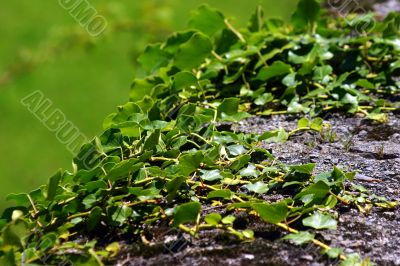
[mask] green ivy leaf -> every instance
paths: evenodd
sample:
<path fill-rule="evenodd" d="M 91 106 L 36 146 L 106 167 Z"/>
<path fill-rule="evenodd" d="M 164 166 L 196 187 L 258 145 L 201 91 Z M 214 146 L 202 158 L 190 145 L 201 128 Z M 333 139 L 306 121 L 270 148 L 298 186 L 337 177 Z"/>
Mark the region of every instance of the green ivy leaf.
<path fill-rule="evenodd" d="M 82 201 L 83 205 L 84 203 L 85 209 L 89 209 L 93 207 L 97 202 L 97 198 L 95 194 L 90 194 L 86 196 Z"/>
<path fill-rule="evenodd" d="M 231 156 L 236 156 L 241 155 L 247 152 L 246 148 L 242 145 L 231 145 L 227 147 L 226 148 Z"/>
<path fill-rule="evenodd" d="M 129 207 L 125 205 L 121 205 L 123 206 L 114 207 L 110 207 L 108 210 L 108 215 L 110 220 L 111 219 L 112 224 L 119 226 L 121 226 L 126 220 L 132 216 L 133 212 L 132 208 Z"/>
<path fill-rule="evenodd" d="M 299 83 L 296 79 L 297 73 L 295 72 L 291 73 L 290 73 L 283 78 L 282 80 L 282 84 L 289 88 L 292 88 L 292 91 L 294 87 L 296 87 Z M 289 93 L 285 92 L 286 95 Z"/>
<path fill-rule="evenodd" d="M 170 55 L 162 49 L 162 44 L 156 44 L 152 45 L 149 45 L 145 50 L 142 55 L 139 56 L 138 61 L 141 65 L 145 72 L 150 75 L 156 73 L 160 68 L 168 65 L 170 59 Z"/>
<path fill-rule="evenodd" d="M 218 113 L 220 117 L 222 113 L 223 113 L 230 116 L 233 115 L 234 115 L 238 112 L 238 108 L 240 103 L 240 99 L 238 98 L 225 98 L 222 103 L 218 106 Z"/>
<path fill-rule="evenodd" d="M 189 26 L 193 28 L 201 31 L 207 35 L 211 37 L 216 33 L 220 31 L 225 27 L 223 14 L 217 10 L 210 7 L 206 5 L 201 5 L 198 9 L 194 11 L 189 22 Z"/>
<path fill-rule="evenodd" d="M 261 141 L 265 141 L 268 143 L 272 142 L 273 143 L 279 143 L 288 141 L 289 135 L 283 128 L 280 128 L 280 129 L 272 131 L 268 131 L 259 136 L 258 140 Z"/>
<path fill-rule="evenodd" d="M 258 5 L 255 12 L 252 16 L 249 23 L 248 29 L 252 32 L 258 32 L 262 30 L 265 27 L 266 23 L 265 22 L 264 11 L 261 5 Z"/>
<path fill-rule="evenodd" d="M 172 78 L 173 83 L 173 87 L 175 91 L 181 91 L 187 88 L 194 86 L 197 90 L 198 80 L 191 72 L 183 71 L 174 75 Z"/>
<path fill-rule="evenodd" d="M 28 224 L 23 220 L 19 219 L 15 221 L 6 225 L 3 230 L 2 234 L 3 242 L 4 245 L 8 245 L 13 246 L 18 248 L 22 248 L 25 244 L 26 237 L 29 232 Z"/>
<path fill-rule="evenodd" d="M 331 79 L 330 75 L 332 74 L 333 70 L 331 66 L 329 65 L 325 65 L 327 66 L 316 67 L 314 71 L 313 80 L 315 80 L 322 83 L 323 84 L 328 84 Z"/>
<path fill-rule="evenodd" d="M 6 200 L 9 201 L 13 200 L 15 202 L 16 206 L 26 206 L 30 204 L 29 197 L 28 199 L 28 194 L 24 193 L 20 193 L 22 194 L 11 194 L 7 195 Z"/>
<path fill-rule="evenodd" d="M 293 165 L 289 166 L 289 169 L 293 171 L 295 171 L 299 173 L 309 174 L 310 175 L 312 174 L 314 169 L 316 165 L 315 163 L 307 163 L 309 164 L 297 165 Z"/>
<path fill-rule="evenodd" d="M 265 105 L 265 104 L 270 102 L 273 101 L 274 97 L 271 93 L 265 93 L 256 98 L 254 102 L 257 105 L 261 105 L 259 106 Z"/>
<path fill-rule="evenodd" d="M 309 127 L 310 123 L 309 119 L 305 118 L 300 118 L 302 119 L 299 119 L 297 126 L 299 128 L 305 128 Z"/>
<path fill-rule="evenodd" d="M 191 174 L 198 169 L 200 165 L 204 158 L 204 154 L 200 151 L 198 151 L 194 153 L 190 153 L 182 155 L 179 159 L 179 165 L 180 173 L 185 176 L 187 176 Z"/>
<path fill-rule="evenodd" d="M 175 59 L 175 66 L 183 70 L 190 70 L 195 67 L 198 66 L 210 55 L 213 48 L 211 40 L 206 35 L 199 33 L 195 33 L 190 39 L 189 41 L 181 45 L 176 54 Z"/>
<path fill-rule="evenodd" d="M 250 161 L 251 157 L 250 155 L 246 154 L 245 154 L 237 157 L 232 163 L 230 167 L 231 170 L 237 171 L 244 167 Z"/>
<path fill-rule="evenodd" d="M 308 113 L 310 109 L 301 104 L 295 100 L 293 100 L 288 106 L 287 111 L 288 109 L 288 113 Z"/>
<path fill-rule="evenodd" d="M 254 237 L 254 231 L 247 229 L 245 230 L 243 230 L 242 233 L 245 238 L 249 239 L 253 239 Z"/>
<path fill-rule="evenodd" d="M 236 219 L 236 217 L 231 215 L 227 216 L 226 216 L 220 221 L 224 224 L 233 224 Z"/>
<path fill-rule="evenodd" d="M 332 216 L 323 214 L 319 212 L 315 212 L 314 214 L 304 219 L 303 220 L 303 225 L 317 229 L 329 229 L 336 230 L 337 226 L 337 222 Z"/>
<path fill-rule="evenodd" d="M 97 190 L 103 189 L 107 189 L 108 187 L 107 183 L 103 180 L 98 180 L 96 181 L 92 181 L 85 184 L 85 188 L 87 189 L 89 193 L 91 193 Z"/>
<path fill-rule="evenodd" d="M 318 182 L 310 186 L 305 188 L 293 198 L 296 200 L 299 199 L 306 205 L 315 204 L 319 204 L 325 199 L 328 194 L 330 190 L 330 187 L 323 181 L 318 181 Z"/>
<path fill-rule="evenodd" d="M 286 235 L 281 239 L 285 240 L 289 240 L 295 244 L 296 245 L 301 245 L 309 242 L 313 240 L 315 236 L 316 235 L 306 231 L 301 231 L 297 233 L 291 233 Z"/>
<path fill-rule="evenodd" d="M 331 176 L 334 182 L 339 183 L 339 184 L 342 183 L 347 180 L 352 181 L 356 173 L 355 172 L 345 173 L 340 169 L 335 166 L 334 167 L 332 173 L 331 171 Z"/>
<path fill-rule="evenodd" d="M 232 198 L 233 194 L 231 190 L 227 189 L 222 189 L 224 190 L 217 190 L 209 192 L 207 197 L 208 199 L 217 198 L 221 198 L 229 200 Z"/>
<path fill-rule="evenodd" d="M 159 198 L 161 197 L 160 192 L 161 191 L 157 189 L 154 187 L 150 187 L 152 188 L 145 189 L 141 187 L 131 187 L 129 188 L 128 189 L 129 193 L 134 195 L 138 197 L 140 201 L 141 200 L 146 200 L 150 199 Z"/>
<path fill-rule="evenodd" d="M 101 220 L 102 209 L 100 207 L 96 206 L 90 212 L 87 223 L 87 228 L 89 231 L 93 231 L 97 226 Z"/>
<path fill-rule="evenodd" d="M 135 172 L 141 168 L 142 168 L 144 164 L 142 163 L 138 163 L 138 159 L 134 158 L 132 159 L 126 160 L 121 162 L 114 166 L 111 170 L 107 175 L 106 178 L 111 181 L 116 181 L 122 178 L 127 178 L 128 174 L 131 173 Z"/>
<path fill-rule="evenodd" d="M 291 72 L 291 66 L 281 61 L 275 61 L 271 66 L 267 66 L 263 67 L 257 75 L 255 79 L 263 81 L 266 81 L 272 78 L 282 76 Z"/>
<path fill-rule="evenodd" d="M 217 225 L 222 219 L 221 215 L 218 213 L 210 213 L 212 214 L 208 214 L 204 219 L 207 224 L 213 225 Z"/>
<path fill-rule="evenodd" d="M 190 202 L 178 206 L 175 213 L 173 222 L 173 226 L 176 227 L 182 224 L 190 222 L 196 221 L 200 212 L 201 208 L 201 204 L 198 202 Z"/>
<path fill-rule="evenodd" d="M 57 235 L 56 234 L 51 232 L 44 235 L 41 239 L 39 246 L 40 250 L 44 251 L 52 248 L 55 244 L 57 239 Z"/>
<path fill-rule="evenodd" d="M 282 202 L 277 203 L 273 204 L 260 203 L 256 203 L 252 204 L 252 208 L 257 212 L 264 221 L 275 224 L 281 222 L 285 220 L 288 214 L 288 210 L 287 203 L 282 201 Z"/>
<path fill-rule="evenodd" d="M 58 185 L 62 177 L 63 173 L 61 169 L 49 179 L 49 181 L 47 193 L 47 200 L 52 201 L 56 195 L 57 193 L 57 191 Z"/>
<path fill-rule="evenodd" d="M 260 181 L 252 184 L 248 184 L 244 186 L 250 191 L 253 192 L 260 194 L 263 194 L 267 192 L 268 192 L 269 188 L 268 184 L 263 183 L 263 182 Z"/>
<path fill-rule="evenodd" d="M 144 143 L 143 149 L 144 151 L 151 150 L 155 150 L 160 140 L 161 132 L 159 129 L 157 129 L 147 137 Z"/>
<path fill-rule="evenodd" d="M 261 173 L 257 170 L 255 165 L 253 164 L 249 164 L 246 168 L 240 171 L 240 176 L 245 177 L 252 177 L 257 178 L 260 174 Z"/>
<path fill-rule="evenodd" d="M 177 193 L 177 192 L 186 180 L 187 179 L 186 176 L 179 176 L 174 178 L 166 184 L 166 186 L 168 194 L 167 199 L 170 201 L 174 199 L 176 197 Z"/>
<path fill-rule="evenodd" d="M 201 170 L 202 174 L 201 178 L 206 181 L 213 181 L 218 180 L 224 178 L 221 175 L 219 170 Z"/>
<path fill-rule="evenodd" d="M 326 253 L 328 257 L 334 259 L 339 258 L 339 257 L 343 252 L 344 251 L 340 248 L 333 248 L 329 249 Z"/>
<path fill-rule="evenodd" d="M 318 117 L 314 119 L 313 119 L 311 123 L 310 128 L 316 131 L 321 132 L 323 128 L 323 119 Z"/>

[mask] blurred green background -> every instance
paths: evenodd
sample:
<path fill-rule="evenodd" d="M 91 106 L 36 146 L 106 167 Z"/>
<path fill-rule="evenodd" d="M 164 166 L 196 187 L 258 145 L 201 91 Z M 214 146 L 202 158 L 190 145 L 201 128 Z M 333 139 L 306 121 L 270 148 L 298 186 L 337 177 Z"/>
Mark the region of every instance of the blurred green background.
<path fill-rule="evenodd" d="M 226 16 L 237 18 L 232 20 L 234 25 L 243 27 L 258 3 L 263 4 L 267 17 L 281 17 L 288 20 L 298 1 L 292 0 L 255 0 L 207 1 L 149 0 L 145 1 L 123 0 L 118 1 L 102 0 L 88 0 L 106 19 L 109 24 L 104 34 L 97 38 L 91 38 L 73 17 L 54 0 L 42 0 L 40 1 L 1 1 L 0 6 L 0 113 L 1 117 L 0 128 L 1 149 L 0 158 L 0 210 L 11 204 L 5 202 L 5 196 L 10 193 L 18 193 L 30 191 L 47 181 L 48 177 L 59 168 L 70 169 L 73 156 L 40 121 L 20 103 L 21 99 L 33 91 L 40 90 L 53 102 L 53 107 L 61 109 L 69 120 L 73 122 L 86 136 L 91 137 L 100 133 L 103 119 L 119 105 L 127 102 L 131 80 L 135 77 L 136 58 L 148 43 L 163 41 L 171 32 L 185 28 L 191 11 L 202 3 L 206 3 L 221 10 Z"/>

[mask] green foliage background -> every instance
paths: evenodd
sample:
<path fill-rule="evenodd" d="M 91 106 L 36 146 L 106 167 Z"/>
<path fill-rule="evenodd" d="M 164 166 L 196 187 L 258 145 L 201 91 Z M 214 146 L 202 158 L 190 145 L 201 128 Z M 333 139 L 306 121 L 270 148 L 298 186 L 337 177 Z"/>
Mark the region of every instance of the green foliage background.
<path fill-rule="evenodd" d="M 11 68 L 16 74 L 2 84 L 0 78 L 0 182 L 0 210 L 7 206 L 4 198 L 8 193 L 26 192 L 39 186 L 58 168 L 70 168 L 72 156 L 62 144 L 26 109 L 20 103 L 21 98 L 36 90 L 41 90 L 45 96 L 53 101 L 54 107 L 62 110 L 68 119 L 74 123 L 86 136 L 91 137 L 100 132 L 102 121 L 107 115 L 115 110 L 115 106 L 126 102 L 129 94 L 129 82 L 135 75 L 135 64 L 137 56 L 148 43 L 164 40 L 169 33 L 186 27 L 189 12 L 204 2 L 218 8 L 226 14 L 237 18 L 236 25 L 240 25 L 248 20 L 247 14 L 251 14 L 258 3 L 263 5 L 267 16 L 289 18 L 298 1 L 293 0 L 282 0 L 278 2 L 271 0 L 225 1 L 167 0 L 129 1 L 89 0 L 112 26 L 118 25 L 117 29 L 108 28 L 104 36 L 94 40 L 90 38 L 74 19 L 54 0 L 39 1 L 4 1 L 0 5 L 0 77 Z"/>

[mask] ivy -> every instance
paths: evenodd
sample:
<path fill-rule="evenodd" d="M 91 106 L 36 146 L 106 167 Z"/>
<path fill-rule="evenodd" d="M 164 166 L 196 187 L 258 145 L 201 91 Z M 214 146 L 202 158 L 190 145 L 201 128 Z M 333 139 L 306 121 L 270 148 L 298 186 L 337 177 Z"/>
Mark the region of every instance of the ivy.
<path fill-rule="evenodd" d="M 8 199 L 15 201 L 15 205 L 4 212 L 0 221 L 0 254 L 2 265 L 31 264 L 57 264 L 67 260 L 88 265 L 100 265 L 118 252 L 119 245 L 111 243 L 104 249 L 94 241 L 81 245 L 77 239 L 83 235 L 104 234 L 104 230 L 130 235 L 134 241 L 148 243 L 144 229 L 164 224 L 196 237 L 204 230 L 214 230 L 229 233 L 241 240 L 250 240 L 255 237 L 251 228 L 239 229 L 235 227 L 235 212 L 241 212 L 261 222 L 274 224 L 289 233 L 283 238 L 296 244 L 313 243 L 330 257 L 342 259 L 344 265 L 358 265 L 360 258 L 329 246 L 315 238 L 315 233 L 299 230 L 305 227 L 321 230 L 337 228 L 337 206 L 348 205 L 366 213 L 374 206 L 390 209 L 397 204 L 369 193 L 365 188 L 355 185 L 349 186 L 355 173 L 346 173 L 337 168 L 314 176 L 315 164 L 295 165 L 283 165 L 261 146 L 261 142 L 284 142 L 298 132 L 311 130 L 322 134 L 327 125 L 317 116 L 325 112 L 344 111 L 350 114 L 360 113 L 371 119 L 385 120 L 385 111 L 396 109 L 399 105 L 386 100 L 399 92 L 400 85 L 395 78 L 399 75 L 399 50 L 392 38 L 399 36 L 392 29 L 399 19 L 398 14 L 392 14 L 376 28 L 385 29 L 384 33 L 374 32 L 367 36 L 349 36 L 353 29 L 342 20 L 336 21 L 319 18 L 320 8 L 317 0 L 301 0 L 290 25 L 275 19 L 266 20 L 258 7 L 247 28 L 237 29 L 217 10 L 203 6 L 193 13 L 189 30 L 175 33 L 163 43 L 150 45 L 139 59 L 147 76 L 136 79 L 132 85 L 132 90 L 146 90 L 150 93 L 142 99 L 132 99 L 104 120 L 104 133 L 82 147 L 74 162 L 74 171 L 58 171 L 47 184 L 29 193 L 9 195 Z M 297 129 L 289 132 L 279 129 L 258 135 L 224 131 L 220 126 L 224 122 L 234 123 L 254 115 L 270 115 L 287 113 L 308 114 L 308 118 L 300 118 Z M 280 194 L 285 198 L 274 203 L 265 200 L 265 195 Z M 207 212 L 209 206 L 221 206 L 222 212 Z M 300 219 L 303 225 L 296 223 Z"/>

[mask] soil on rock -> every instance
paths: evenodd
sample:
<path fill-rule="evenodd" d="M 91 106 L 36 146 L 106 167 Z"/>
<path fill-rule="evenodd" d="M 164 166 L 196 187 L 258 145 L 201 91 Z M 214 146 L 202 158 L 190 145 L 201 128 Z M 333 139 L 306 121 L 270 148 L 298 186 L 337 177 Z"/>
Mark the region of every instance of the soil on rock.
<path fill-rule="evenodd" d="M 389 123 L 376 125 L 362 118 L 349 118 L 338 115 L 325 118 L 325 122 L 329 123 L 336 137 L 329 140 L 318 133 L 308 131 L 299 133 L 293 136 L 286 143 L 262 143 L 277 159 L 286 164 L 300 164 L 312 162 L 316 163 L 315 173 L 326 171 L 336 166 L 348 171 L 357 171 L 358 173 L 354 182 L 367 188 L 373 193 L 395 201 L 400 200 L 400 114 L 389 114 Z M 251 220 L 240 213 L 234 213 L 237 218 L 235 226 L 239 229 L 246 227 L 255 231 L 255 240 L 247 243 L 240 242 L 217 231 L 202 232 L 199 238 L 196 239 L 161 226 L 148 234 L 153 236 L 150 246 L 124 242 L 121 254 L 110 263 L 121 265 L 231 265 L 338 265 L 338 261 L 330 261 L 313 245 L 299 247 L 280 240 L 285 233 L 277 227 L 255 220 Z M 359 253 L 365 258 L 369 258 L 377 265 L 400 265 L 400 213 L 398 208 L 389 211 L 375 208 L 368 214 L 363 214 L 352 208 L 341 207 L 338 211 L 339 215 L 338 230 L 316 231 L 317 238 L 334 247 L 340 247 L 347 253 Z M 259 133 L 280 128 L 291 130 L 296 128 L 298 118 L 283 116 L 275 116 L 271 118 L 254 117 L 232 125 L 224 126 L 235 132 Z M 205 212 L 218 211 L 214 206 L 205 207 Z M 278 200 L 281 195 L 273 195 Z"/>

